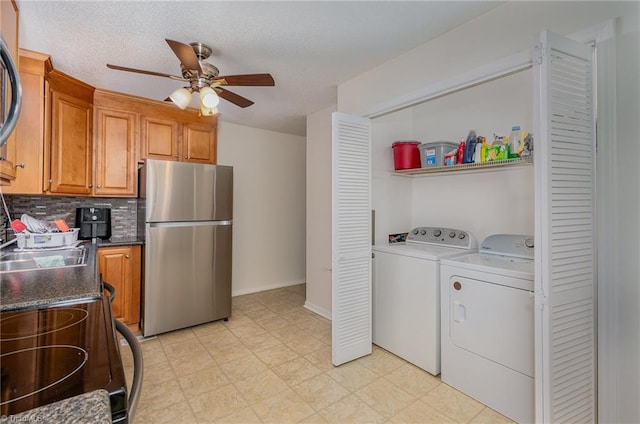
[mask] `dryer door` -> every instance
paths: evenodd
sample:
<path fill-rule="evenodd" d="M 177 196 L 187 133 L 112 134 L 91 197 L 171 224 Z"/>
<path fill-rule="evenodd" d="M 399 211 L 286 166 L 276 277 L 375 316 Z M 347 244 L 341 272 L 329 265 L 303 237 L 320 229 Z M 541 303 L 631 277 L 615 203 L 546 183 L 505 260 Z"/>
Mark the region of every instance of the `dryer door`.
<path fill-rule="evenodd" d="M 532 377 L 534 373 L 534 297 L 533 292 L 457 276 L 452 276 L 449 282 L 450 320 L 450 340 L 458 347 Z"/>

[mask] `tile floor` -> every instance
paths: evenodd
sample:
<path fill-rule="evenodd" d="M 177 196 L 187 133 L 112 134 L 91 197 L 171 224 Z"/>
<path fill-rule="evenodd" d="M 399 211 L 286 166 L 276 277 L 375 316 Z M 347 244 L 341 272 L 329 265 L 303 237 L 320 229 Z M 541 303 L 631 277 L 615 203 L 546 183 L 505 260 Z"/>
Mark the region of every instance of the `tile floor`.
<path fill-rule="evenodd" d="M 169 333 L 142 341 L 144 356 L 144 377 L 142 394 L 133 424 L 154 423 L 414 423 L 510 423 L 508 419 L 443 383 L 436 377 L 375 346 L 371 355 L 338 367 L 331 365 L 331 325 L 329 321 L 303 308 L 306 286 L 298 285 L 233 298 L 233 312 L 229 322 L 220 321 Z M 127 378 L 131 381 L 132 358 L 128 348 L 122 348 L 123 360 L 127 369 Z"/>

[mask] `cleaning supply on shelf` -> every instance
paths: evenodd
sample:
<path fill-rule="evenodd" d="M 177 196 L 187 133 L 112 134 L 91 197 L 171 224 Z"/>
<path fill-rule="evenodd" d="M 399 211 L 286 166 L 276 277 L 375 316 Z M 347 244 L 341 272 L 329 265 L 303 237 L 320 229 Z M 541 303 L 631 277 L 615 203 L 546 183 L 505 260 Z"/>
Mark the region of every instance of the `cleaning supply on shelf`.
<path fill-rule="evenodd" d="M 481 163 L 482 161 L 482 148 L 486 143 L 486 137 L 482 136 L 478 136 L 474 154 L 473 159 L 473 163 Z"/>
<path fill-rule="evenodd" d="M 461 164 L 463 163 L 465 148 L 465 141 L 461 141 L 458 146 L 458 148 L 456 154 L 456 162 L 457 164 Z"/>
<path fill-rule="evenodd" d="M 470 130 L 465 142 L 465 147 L 464 152 L 463 159 L 462 163 L 473 163 L 473 160 L 475 152 L 477 142 L 477 138 L 475 130 Z"/>
<path fill-rule="evenodd" d="M 518 154 L 518 150 L 521 142 L 521 138 L 522 134 L 521 129 L 519 125 L 514 125 L 511 130 L 509 137 L 509 144 L 510 152 L 508 158 L 515 158 L 519 157 Z"/>

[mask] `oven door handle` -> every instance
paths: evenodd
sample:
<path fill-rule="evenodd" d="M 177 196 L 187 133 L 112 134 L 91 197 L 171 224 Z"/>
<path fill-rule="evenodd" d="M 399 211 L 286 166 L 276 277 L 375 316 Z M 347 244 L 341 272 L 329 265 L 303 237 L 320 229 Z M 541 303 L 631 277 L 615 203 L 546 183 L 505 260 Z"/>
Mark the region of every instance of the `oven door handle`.
<path fill-rule="evenodd" d="M 135 414 L 141 393 L 143 377 L 143 359 L 142 350 L 139 342 L 135 335 L 127 326 L 117 319 L 114 319 L 117 333 L 118 332 L 124 337 L 131 349 L 133 354 L 134 372 L 130 395 L 129 395 L 127 415 L 128 415 L 128 422 L 132 423 Z"/>

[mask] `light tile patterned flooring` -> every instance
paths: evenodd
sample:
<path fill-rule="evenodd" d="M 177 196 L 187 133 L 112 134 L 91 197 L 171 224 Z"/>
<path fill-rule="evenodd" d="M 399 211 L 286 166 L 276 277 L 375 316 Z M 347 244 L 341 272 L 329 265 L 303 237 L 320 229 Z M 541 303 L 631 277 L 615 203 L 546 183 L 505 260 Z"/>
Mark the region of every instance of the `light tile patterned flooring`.
<path fill-rule="evenodd" d="M 143 388 L 134 424 L 154 423 L 395 423 L 511 423 L 508 419 L 443 383 L 436 377 L 375 346 L 371 355 L 338 367 L 331 365 L 331 325 L 328 320 L 303 308 L 305 297 L 305 284 L 290 287 L 234 297 L 232 316 L 228 322 L 220 321 L 168 333 L 143 341 L 144 369 Z M 132 357 L 128 348 L 122 347 L 122 352 L 128 378 L 131 382 Z"/>

